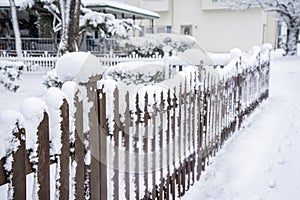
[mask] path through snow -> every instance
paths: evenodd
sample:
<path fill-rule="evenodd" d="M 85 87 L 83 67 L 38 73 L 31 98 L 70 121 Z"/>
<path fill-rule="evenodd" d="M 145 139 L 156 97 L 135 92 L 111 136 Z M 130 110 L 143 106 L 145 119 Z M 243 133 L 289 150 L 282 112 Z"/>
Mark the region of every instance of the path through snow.
<path fill-rule="evenodd" d="M 211 160 L 211 164 L 201 176 L 201 180 L 194 185 L 186 194 L 183 199 L 190 200 L 195 199 L 212 200 L 282 200 L 286 199 L 293 200 L 300 200 L 300 58 L 279 58 L 272 61 L 271 72 L 271 84 L 270 97 L 251 118 L 244 126 L 242 130 L 236 133 L 227 141 L 225 145 L 215 158 Z"/>

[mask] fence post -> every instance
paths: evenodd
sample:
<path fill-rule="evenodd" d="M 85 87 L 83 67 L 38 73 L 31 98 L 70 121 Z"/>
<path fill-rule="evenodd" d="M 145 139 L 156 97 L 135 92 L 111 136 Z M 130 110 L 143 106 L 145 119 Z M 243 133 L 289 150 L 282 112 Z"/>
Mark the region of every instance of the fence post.
<path fill-rule="evenodd" d="M 130 157 L 130 149 L 131 149 L 130 135 L 129 131 L 130 131 L 131 120 L 130 111 L 129 92 L 127 92 L 125 96 L 126 108 L 124 115 L 125 119 L 124 124 L 124 130 L 123 135 L 126 135 L 124 136 L 125 154 L 125 173 L 124 177 L 125 185 L 125 198 L 128 199 L 132 199 L 131 196 L 132 196 L 130 192 L 131 186 L 132 185 L 130 178 L 130 162 L 131 164 Z"/>
<path fill-rule="evenodd" d="M 183 181 L 182 176 L 182 170 L 183 168 L 182 163 L 182 158 L 181 160 L 182 154 L 182 130 L 181 132 L 182 124 L 182 98 L 183 100 L 182 93 L 182 83 L 180 83 L 179 90 L 179 94 L 178 99 L 179 97 L 179 103 L 178 108 L 179 106 L 178 117 L 178 122 L 177 120 L 178 128 L 177 126 L 178 132 L 178 147 L 179 163 L 179 167 L 177 176 L 178 194 L 180 198 L 182 196 L 182 192 L 181 186 Z"/>
<path fill-rule="evenodd" d="M 87 134 L 89 135 L 89 145 L 91 155 L 90 172 L 90 191 L 91 199 L 101 200 L 106 198 L 106 189 L 107 185 L 103 176 L 102 180 L 101 171 L 101 158 L 102 160 L 101 143 L 104 142 L 100 139 L 106 138 L 101 135 L 105 133 L 99 131 L 99 97 L 96 86 L 96 81 L 100 80 L 101 76 L 94 76 L 89 79 L 89 82 L 81 84 L 84 86 L 87 93 L 88 100 L 91 104 L 90 111 L 88 114 L 89 124 L 88 124 L 90 128 Z M 104 154 L 107 152 L 103 152 Z"/>
<path fill-rule="evenodd" d="M 78 200 L 83 200 L 85 196 L 84 181 L 85 183 L 85 161 L 84 163 L 85 153 L 84 141 L 83 130 L 83 103 L 81 100 L 79 103 L 79 99 L 77 94 L 75 97 L 75 105 L 76 109 L 75 118 L 75 144 L 74 146 L 75 150 L 75 154 L 74 158 L 77 164 L 76 170 L 75 181 L 76 182 L 75 189 L 74 194 L 75 192 L 75 198 Z"/>
<path fill-rule="evenodd" d="M 49 119 L 48 115 L 45 111 L 44 113 L 44 117 L 38 127 L 38 173 L 38 183 L 40 187 L 39 188 L 38 195 L 39 199 L 48 200 L 50 199 L 50 155 L 49 148 L 50 150 L 49 141 Z"/>
<path fill-rule="evenodd" d="M 137 200 L 140 199 L 140 183 L 139 176 L 140 160 L 139 156 L 140 154 L 140 150 L 138 146 L 140 142 L 139 140 L 140 134 L 139 127 L 141 114 L 139 106 L 139 95 L 137 92 L 135 100 L 135 106 L 136 110 L 135 115 L 136 115 L 135 128 L 135 134 L 133 138 L 134 147 L 133 148 L 134 153 L 135 157 L 135 170 L 134 174 L 135 186 L 136 187 L 134 192 Z"/>
<path fill-rule="evenodd" d="M 144 184 L 145 188 L 144 193 L 145 196 L 144 197 L 145 200 L 150 199 L 149 192 L 148 187 L 149 189 L 148 181 L 149 177 L 149 173 L 150 173 L 148 169 L 149 169 L 148 164 L 149 155 L 148 154 L 148 144 L 149 138 L 148 127 L 149 121 L 148 104 L 148 94 L 147 91 L 144 97 L 144 128 L 145 130 L 143 138 L 143 142 L 144 164 L 143 168 L 144 170 Z"/>
<path fill-rule="evenodd" d="M 107 186 L 107 176 L 108 178 L 107 169 L 107 139 L 108 131 L 106 113 L 106 95 L 102 90 L 98 90 L 102 92 L 102 98 L 100 98 L 100 92 L 97 92 L 97 98 L 94 103 L 98 108 L 98 117 L 99 117 L 97 121 L 91 121 L 93 122 L 94 126 L 98 126 L 94 128 L 99 130 L 97 130 L 97 133 L 95 129 L 95 134 L 99 133 L 100 137 L 100 142 L 98 146 L 100 145 L 99 153 L 100 169 L 100 185 L 97 186 L 100 187 L 100 200 L 104 200 L 108 198 L 107 193 L 108 195 Z M 97 104 L 96 102 L 98 102 L 98 106 Z M 93 186 L 92 189 L 94 189 Z"/>
<path fill-rule="evenodd" d="M 159 142 L 160 160 L 160 177 L 159 194 L 159 200 L 162 200 L 163 198 L 163 189 L 164 183 L 163 166 L 164 168 L 163 163 L 164 156 L 163 153 L 163 141 L 164 137 L 163 137 L 164 119 L 164 96 L 163 92 L 161 92 L 160 99 L 159 110 L 160 114 L 159 121 L 160 119 L 159 128 Z"/>
<path fill-rule="evenodd" d="M 115 144 L 114 147 L 115 155 L 113 163 L 114 176 L 113 177 L 114 187 L 113 196 L 114 200 L 118 200 L 119 198 L 119 175 L 120 167 L 119 162 L 120 164 L 119 157 L 120 146 L 119 143 L 119 136 L 121 128 L 120 129 L 121 122 L 120 124 L 120 119 L 119 114 L 120 116 L 119 109 L 119 91 L 117 87 L 114 92 L 114 131 L 113 135 Z"/>
<path fill-rule="evenodd" d="M 156 121 L 157 115 L 157 108 L 156 95 L 154 92 L 153 97 L 153 98 L 155 102 L 153 106 L 153 112 L 151 118 L 152 118 L 153 128 L 152 134 L 153 136 L 151 150 L 152 154 L 153 152 L 152 165 L 152 199 L 156 199 L 157 197 L 157 191 L 156 178 L 157 162 L 156 164 L 157 154 L 157 147 L 156 143 L 157 139 L 156 140 L 157 130 L 157 119 Z"/>
<path fill-rule="evenodd" d="M 62 120 L 61 123 L 61 142 L 62 144 L 60 156 L 60 184 L 59 189 L 60 194 L 59 198 L 63 200 L 65 199 L 69 199 L 69 177 L 70 173 L 69 168 L 70 148 L 70 139 L 69 134 L 70 136 L 69 129 L 69 106 L 66 100 L 64 98 L 62 106 L 60 107 Z"/>
<path fill-rule="evenodd" d="M 178 139 L 177 135 L 176 134 L 176 115 L 177 117 L 176 111 L 177 103 L 176 88 L 174 88 L 174 90 L 172 102 L 172 111 L 171 122 L 172 140 L 173 140 L 172 147 L 172 161 L 173 169 L 171 181 L 171 191 L 173 199 L 177 198 L 176 197 L 176 192 L 175 188 L 176 182 L 176 158 L 177 160 L 176 155 L 176 138 Z"/>
<path fill-rule="evenodd" d="M 14 153 L 13 158 L 14 160 L 12 168 L 13 173 L 12 182 L 14 189 L 13 199 L 18 200 L 26 199 L 26 170 L 25 159 L 26 155 L 25 138 L 25 129 L 23 128 L 18 128 L 18 132 L 14 134 L 17 139 L 19 140 L 20 144 L 18 150 Z"/>

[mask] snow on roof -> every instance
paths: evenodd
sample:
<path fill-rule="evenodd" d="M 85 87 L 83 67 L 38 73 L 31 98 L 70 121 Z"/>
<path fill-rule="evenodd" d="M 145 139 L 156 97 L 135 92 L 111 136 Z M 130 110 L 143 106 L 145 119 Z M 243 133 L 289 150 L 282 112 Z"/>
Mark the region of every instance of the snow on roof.
<path fill-rule="evenodd" d="M 157 13 L 147 10 L 137 7 L 123 3 L 110 0 L 82 0 L 82 4 L 86 7 L 95 7 L 104 8 L 108 10 L 121 12 L 123 13 L 134 14 L 138 16 L 141 16 L 149 18 L 160 18 L 160 15 Z M 0 7 L 10 7 L 9 2 L 8 0 L 0 0 Z M 16 6 L 19 7 L 25 2 L 29 1 L 31 0 L 15 0 Z"/>
<path fill-rule="evenodd" d="M 6 7 L 10 7 L 9 1 L 7 0 L 0 0 L 0 7 L 3 7 L 1 8 Z M 25 1 L 29 1 L 27 0 L 15 0 L 15 3 L 17 7 L 20 7 Z"/>
<path fill-rule="evenodd" d="M 108 0 L 82 0 L 82 4 L 87 7 L 100 7 L 105 8 L 109 10 L 117 11 L 122 12 L 139 15 L 140 16 L 144 16 L 150 18 L 160 18 L 160 15 L 157 13 L 147 10 L 137 7 L 119 2 Z M 4 1 L 2 0 L 0 0 L 0 1 Z"/>

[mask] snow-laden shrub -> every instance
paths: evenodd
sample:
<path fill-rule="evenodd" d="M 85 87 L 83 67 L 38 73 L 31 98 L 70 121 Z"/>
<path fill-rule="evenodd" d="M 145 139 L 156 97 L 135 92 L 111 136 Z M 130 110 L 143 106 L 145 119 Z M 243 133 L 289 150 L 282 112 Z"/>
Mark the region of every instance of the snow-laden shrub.
<path fill-rule="evenodd" d="M 112 37 L 117 38 L 121 38 L 123 39 L 128 37 L 128 32 L 133 29 L 139 29 L 139 27 L 135 25 L 132 19 L 116 19 L 114 15 L 110 14 L 103 13 L 95 11 L 85 8 L 81 8 L 82 13 L 80 16 L 80 32 L 90 34 L 94 31 L 99 31 L 101 39 L 102 38 L 110 38 Z"/>
<path fill-rule="evenodd" d="M 51 70 L 50 72 L 49 70 L 45 76 L 43 76 L 43 85 L 47 86 L 45 87 L 47 88 L 54 87 L 61 88 L 62 86 L 62 82 L 60 81 L 56 72 L 56 70 Z"/>
<path fill-rule="evenodd" d="M 153 34 L 147 35 L 143 37 L 136 37 L 132 38 L 132 37 L 127 40 L 120 41 L 121 48 L 122 47 L 123 47 L 124 51 L 128 53 L 129 54 L 133 52 L 134 52 L 143 57 L 147 57 L 152 56 L 158 53 L 158 54 L 163 56 L 164 53 L 168 53 L 171 55 L 175 55 L 179 52 L 183 52 L 188 49 L 192 48 L 195 44 L 196 42 L 194 38 L 190 36 L 174 34 L 170 34 L 162 33 L 160 34 Z"/>
<path fill-rule="evenodd" d="M 4 86 L 4 88 L 10 91 L 14 92 L 18 91 L 17 90 L 20 86 L 18 82 L 22 73 L 24 69 L 24 63 L 20 62 L 1 61 L 0 62 L 0 84 Z"/>
<path fill-rule="evenodd" d="M 131 84 L 146 84 L 144 85 L 151 84 L 160 83 L 166 79 L 165 74 L 165 67 L 163 63 L 150 63 L 139 61 L 135 61 L 133 62 L 128 62 L 120 63 L 116 65 L 109 68 L 105 72 L 103 75 L 104 79 L 111 79 L 117 82 L 122 82 L 128 85 Z"/>

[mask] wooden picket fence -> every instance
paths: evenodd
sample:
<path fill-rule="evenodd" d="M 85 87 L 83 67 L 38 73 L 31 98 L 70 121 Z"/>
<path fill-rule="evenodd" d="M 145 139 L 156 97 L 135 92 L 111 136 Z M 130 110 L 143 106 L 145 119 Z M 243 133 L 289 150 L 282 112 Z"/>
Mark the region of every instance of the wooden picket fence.
<path fill-rule="evenodd" d="M 269 95 L 269 61 L 261 62 L 256 66 L 241 69 L 240 62 L 237 63 L 237 68 L 241 70 L 228 78 L 218 76 L 214 73 L 219 66 L 211 70 L 211 66 L 201 67 L 199 74 L 201 85 L 196 85 L 194 78 L 179 84 L 177 88 L 168 88 L 167 92 L 158 92 L 154 94 L 136 94 L 133 98 L 127 92 L 122 103 L 119 87 L 113 91 L 113 100 L 107 98 L 108 94 L 102 89 L 97 87 L 98 76 L 86 84 L 89 100 L 93 102 L 89 116 L 90 131 L 84 133 L 83 101 L 79 101 L 77 95 L 75 101 L 76 112 L 75 119 L 74 142 L 70 143 L 69 120 L 69 105 L 65 100 L 61 108 L 61 140 L 62 146 L 58 162 L 50 160 L 49 133 L 49 120 L 47 112 L 38 128 L 38 172 L 32 167 L 25 146 L 26 129 L 21 128 L 14 135 L 20 140 L 20 148 L 13 154 L 14 160 L 11 173 L 6 172 L 3 167 L 6 157 L 0 160 L 0 185 L 10 183 L 14 188 L 13 199 L 26 199 L 26 174 L 37 173 L 39 188 L 38 195 L 39 199 L 50 199 L 50 164 L 60 165 L 60 176 L 56 190 L 59 190 L 59 199 L 70 199 L 70 189 L 77 199 L 159 199 L 175 199 L 183 196 L 201 176 L 201 174 L 209 163 L 209 159 L 221 148 L 227 138 L 239 129 L 243 121 Z M 110 111 L 114 116 L 113 120 L 108 118 L 107 107 L 109 103 L 114 105 L 114 109 Z M 70 170 L 75 162 L 76 172 L 72 176 Z M 90 155 L 90 163 L 83 161 Z M 110 131 L 110 123 L 114 125 Z M 126 108 L 121 108 L 121 104 Z"/>
<path fill-rule="evenodd" d="M 26 72 L 46 72 L 50 70 L 55 68 L 58 57 L 45 52 L 42 54 L 37 55 L 33 55 L 25 51 L 23 53 L 23 57 L 20 58 L 15 56 L 10 56 L 12 55 L 5 53 L 7 52 L 2 52 L 0 55 L 0 60 L 4 60 L 16 62 L 17 61 L 23 62 L 25 65 L 26 66 L 25 69 Z"/>
<path fill-rule="evenodd" d="M 136 61 L 152 62 L 157 61 L 163 61 L 163 57 L 160 55 L 154 55 L 151 57 L 143 57 L 137 54 L 131 54 L 127 56 L 122 56 L 114 54 L 106 54 L 104 55 L 96 55 L 101 63 L 105 66 L 113 66 L 119 63 L 125 62 Z"/>

